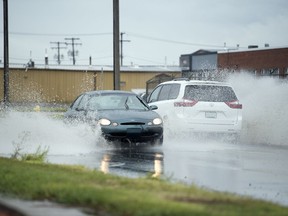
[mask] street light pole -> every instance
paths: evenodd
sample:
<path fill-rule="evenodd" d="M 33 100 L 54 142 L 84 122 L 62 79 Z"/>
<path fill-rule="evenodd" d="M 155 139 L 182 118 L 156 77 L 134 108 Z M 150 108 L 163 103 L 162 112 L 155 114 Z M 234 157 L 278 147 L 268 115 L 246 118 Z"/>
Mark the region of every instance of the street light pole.
<path fill-rule="evenodd" d="M 4 99 L 3 99 L 5 107 L 9 102 L 9 50 L 8 31 L 8 0 L 3 0 L 3 11 L 4 29 Z"/>
<path fill-rule="evenodd" d="M 113 63 L 114 75 L 114 90 L 120 90 L 120 67 L 119 48 L 119 32 L 120 34 L 119 27 L 119 0 L 113 0 L 113 57 L 114 65 Z"/>

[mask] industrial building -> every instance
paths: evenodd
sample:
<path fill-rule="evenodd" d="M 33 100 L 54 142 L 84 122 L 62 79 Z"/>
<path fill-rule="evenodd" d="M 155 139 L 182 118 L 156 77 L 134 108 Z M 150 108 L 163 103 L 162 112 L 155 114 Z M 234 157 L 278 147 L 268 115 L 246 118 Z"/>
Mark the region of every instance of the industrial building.
<path fill-rule="evenodd" d="M 218 50 L 199 50 L 191 54 L 185 54 L 180 56 L 180 66 L 184 77 L 192 77 L 197 74 L 201 74 L 213 71 L 218 71 L 227 70 L 235 72 L 236 71 L 245 71 L 255 73 L 255 75 L 268 76 L 273 76 L 281 78 L 288 78 L 288 47 L 272 48 L 268 47 L 262 48 L 258 48 L 258 46 L 251 46 L 245 50 L 237 50 L 225 49 L 220 51 Z"/>

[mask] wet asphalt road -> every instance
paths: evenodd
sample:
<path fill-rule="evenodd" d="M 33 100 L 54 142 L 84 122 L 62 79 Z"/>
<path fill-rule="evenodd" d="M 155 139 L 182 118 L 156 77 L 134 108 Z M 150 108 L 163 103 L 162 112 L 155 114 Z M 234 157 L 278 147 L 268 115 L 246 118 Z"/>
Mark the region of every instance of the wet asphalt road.
<path fill-rule="evenodd" d="M 102 147 L 88 154 L 74 155 L 49 155 L 48 160 L 50 163 L 71 164 L 78 164 L 105 172 L 130 177 L 141 177 L 149 175 L 161 176 L 170 180 L 192 184 L 214 190 L 221 191 L 225 191 L 267 200 L 288 206 L 288 171 L 287 167 L 288 161 L 288 147 L 277 146 L 238 144 L 234 144 L 210 140 L 210 141 L 205 140 L 193 142 L 188 142 L 184 140 L 170 140 L 163 143 L 163 147 L 152 148 L 150 147 L 125 148 L 123 149 L 110 147 L 106 149 Z"/>

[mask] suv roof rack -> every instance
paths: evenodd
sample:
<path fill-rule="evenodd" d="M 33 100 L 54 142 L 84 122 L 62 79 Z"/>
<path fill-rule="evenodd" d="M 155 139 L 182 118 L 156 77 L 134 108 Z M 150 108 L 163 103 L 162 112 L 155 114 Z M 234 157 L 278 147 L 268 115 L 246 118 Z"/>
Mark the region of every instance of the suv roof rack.
<path fill-rule="evenodd" d="M 176 78 L 172 80 L 174 81 L 189 81 L 190 79 L 189 78 L 181 77 L 180 78 Z"/>

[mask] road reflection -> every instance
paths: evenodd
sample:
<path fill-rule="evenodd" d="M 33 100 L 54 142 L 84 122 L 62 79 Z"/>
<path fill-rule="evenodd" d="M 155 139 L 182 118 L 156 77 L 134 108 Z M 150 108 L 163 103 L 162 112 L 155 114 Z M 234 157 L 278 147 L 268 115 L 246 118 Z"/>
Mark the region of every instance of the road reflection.
<path fill-rule="evenodd" d="M 109 173 L 110 156 L 111 155 L 106 154 L 105 153 L 101 162 L 100 169 L 102 172 L 106 174 Z"/>
<path fill-rule="evenodd" d="M 152 177 L 160 177 L 163 173 L 163 168 L 164 164 L 163 163 L 164 155 L 161 149 L 147 148 L 129 148 L 125 149 L 116 149 L 103 152 L 102 159 L 100 165 L 100 170 L 104 173 L 111 173 L 122 174 L 130 176 L 137 173 L 139 174 L 141 173 L 146 175 L 150 175 L 150 173 Z"/>

